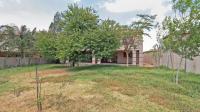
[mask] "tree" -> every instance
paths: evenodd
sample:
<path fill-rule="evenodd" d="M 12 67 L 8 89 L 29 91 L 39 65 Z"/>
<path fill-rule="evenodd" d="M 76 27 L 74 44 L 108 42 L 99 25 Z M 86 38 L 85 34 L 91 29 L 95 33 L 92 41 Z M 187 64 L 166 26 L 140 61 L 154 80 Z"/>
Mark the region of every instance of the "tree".
<path fill-rule="evenodd" d="M 31 31 L 25 26 L 27 25 L 22 25 L 20 28 L 16 27 L 15 26 L 15 31 L 17 31 L 17 34 L 16 47 L 20 52 L 21 57 L 24 58 L 27 52 L 29 55 L 30 55 L 34 49 L 33 50 L 34 46 L 35 38 L 36 28 L 35 28 Z"/>
<path fill-rule="evenodd" d="M 39 31 L 41 32 L 37 32 L 36 35 L 35 49 L 44 57 L 48 60 L 51 61 L 53 61 L 57 59 L 56 56 L 57 51 L 56 46 L 57 41 L 53 34 L 53 33 L 45 31 Z"/>
<path fill-rule="evenodd" d="M 62 29 L 61 28 L 60 23 L 62 19 L 62 13 L 56 12 L 56 15 L 55 13 L 53 21 L 50 25 L 49 28 L 49 32 L 52 32 L 54 34 L 61 32 Z"/>
<path fill-rule="evenodd" d="M 136 46 L 140 44 L 143 40 L 143 36 L 145 36 L 145 35 L 149 37 L 151 36 L 145 31 L 150 31 L 155 25 L 156 27 L 155 21 L 156 15 L 151 16 L 149 15 L 137 15 L 140 19 L 138 21 L 134 21 L 130 26 L 122 26 L 121 31 L 122 39 L 122 43 L 124 47 L 124 51 L 126 52 L 126 57 L 127 61 L 126 62 L 128 67 L 129 65 L 129 54 L 131 51 L 131 50 L 136 48 Z"/>
<path fill-rule="evenodd" d="M 20 52 L 21 57 L 24 58 L 25 56 L 25 52 L 27 52 L 27 54 L 31 54 L 31 50 L 32 51 L 34 47 L 33 48 L 35 40 L 35 39 L 34 35 L 36 31 L 36 28 L 33 29 L 33 31 L 31 31 L 24 25 L 20 27 L 22 28 L 18 28 L 18 27 L 14 25 L 10 26 L 8 25 L 4 25 L 6 26 L 1 26 L 2 33 L 1 36 L 2 45 L 1 46 L 2 49 L 7 51 L 11 50 L 15 50 L 15 51 L 19 50 Z"/>
<path fill-rule="evenodd" d="M 173 0 L 173 7 L 175 14 L 175 18 L 167 17 L 166 16 L 165 23 L 163 26 L 167 33 L 166 35 L 165 35 L 168 39 L 164 41 L 168 41 L 173 44 L 170 44 L 170 49 L 171 47 L 172 51 L 180 55 L 181 57 L 181 59 L 179 65 L 177 69 L 176 77 L 175 80 L 177 85 L 178 83 L 179 77 L 179 73 L 181 65 L 183 58 L 192 60 L 194 56 L 195 57 L 198 56 L 200 51 L 200 37 L 199 39 L 200 31 L 200 21 L 199 23 L 200 15 L 199 17 L 200 13 L 199 7 L 200 1 L 198 0 Z M 167 43 L 166 46 L 168 47 Z"/>
<path fill-rule="evenodd" d="M 135 49 L 137 45 L 136 40 L 137 42 L 138 38 L 139 37 L 135 36 L 135 31 L 134 30 L 129 27 L 131 26 L 122 26 L 121 29 L 122 40 L 122 44 L 124 48 L 124 50 L 126 54 L 126 65 L 128 68 L 129 64 L 129 54 L 130 54 L 132 49 L 134 48 Z"/>
<path fill-rule="evenodd" d="M 87 34 L 86 33 L 85 42 L 85 48 L 91 52 L 92 52 L 92 56 L 97 58 L 98 59 L 106 58 L 110 58 L 119 46 L 120 45 L 119 41 L 120 37 L 119 32 L 119 24 L 112 20 L 107 19 L 109 20 L 104 20 L 99 23 L 97 29 L 96 29 L 91 32 Z"/>
<path fill-rule="evenodd" d="M 10 51 L 14 49 L 15 47 L 16 33 L 14 31 L 13 27 L 12 27 L 8 25 L 4 25 L 0 26 L 0 50 L 5 51 Z"/>
<path fill-rule="evenodd" d="M 97 28 L 98 21 L 98 17 L 93 9 L 89 8 L 78 7 L 77 5 L 70 5 L 69 7 L 68 5 L 68 10 L 64 12 L 63 12 L 62 16 L 63 15 L 61 23 L 61 27 L 62 31 L 60 35 L 61 39 L 60 42 L 64 43 L 61 46 L 59 43 L 58 47 L 59 51 L 58 53 L 58 57 L 62 58 L 63 60 L 66 58 L 71 62 L 73 66 L 74 66 L 76 62 L 78 62 L 82 53 L 85 49 L 84 42 L 85 36 L 86 34 L 91 32 L 95 29 Z M 64 48 L 66 49 L 63 49 Z"/>

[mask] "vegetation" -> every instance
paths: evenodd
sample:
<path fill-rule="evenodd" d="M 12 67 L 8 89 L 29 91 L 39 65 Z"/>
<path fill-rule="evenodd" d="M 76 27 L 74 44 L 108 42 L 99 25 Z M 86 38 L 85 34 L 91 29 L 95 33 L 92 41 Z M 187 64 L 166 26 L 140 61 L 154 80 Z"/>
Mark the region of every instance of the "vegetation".
<path fill-rule="evenodd" d="M 181 58 L 180 64 L 175 75 L 175 71 L 165 68 L 150 68 L 111 66 L 92 66 L 72 68 L 67 68 L 61 65 L 40 65 L 36 76 L 35 73 L 35 66 L 23 67 L 0 70 L 0 103 L 1 111 L 36 111 L 34 102 L 38 103 L 38 110 L 63 112 L 70 111 L 76 112 L 85 111 L 118 111 L 122 112 L 141 111 L 151 111 L 155 112 L 166 111 L 183 111 L 200 112 L 200 76 L 190 73 L 187 75 L 179 69 L 183 58 L 192 59 L 196 56 L 200 55 L 200 26 L 199 21 L 200 19 L 199 0 L 173 0 L 173 9 L 175 13 L 175 17 L 168 17 L 163 21 L 162 28 L 158 33 L 158 37 L 164 37 L 162 42 L 155 46 L 155 50 L 159 50 L 156 58 L 161 56 L 160 51 L 161 48 L 179 54 Z M 48 31 L 40 31 L 36 32 L 36 29 L 30 30 L 24 25 L 19 28 L 17 26 L 7 25 L 0 26 L 0 51 L 13 51 L 20 52 L 20 55 L 23 59 L 28 53 L 29 57 L 33 53 L 38 56 L 42 55 L 45 59 L 54 60 L 59 59 L 65 63 L 68 60 L 74 66 L 86 57 L 89 58 L 94 57 L 98 60 L 111 57 L 114 52 L 122 44 L 126 53 L 127 61 L 127 66 L 129 65 L 129 55 L 136 46 L 142 42 L 144 36 L 151 36 L 145 31 L 151 31 L 156 25 L 155 20 L 156 16 L 144 15 L 138 15 L 139 20 L 133 22 L 130 26 L 122 25 L 111 19 L 101 20 L 94 9 L 87 7 L 80 7 L 75 4 L 67 7 L 66 11 L 56 13 Z M 35 101 L 35 83 L 37 83 L 37 100 Z M 174 76 L 177 84 L 173 83 Z"/>
<path fill-rule="evenodd" d="M 14 49 L 14 46 L 11 46 L 12 44 L 15 45 L 14 42 L 15 44 L 15 40 L 14 36 L 15 38 L 14 34 L 15 36 L 14 29 L 13 28 L 7 25 L 4 25 L 0 26 L 0 32 L 1 30 L 0 35 L 0 44 L 1 42 L 0 46 L 0 50 L 3 51 L 9 51 Z"/>
<path fill-rule="evenodd" d="M 163 23 L 163 28 L 166 32 L 165 37 L 168 38 L 164 40 L 164 45 L 167 47 L 165 47 L 178 54 L 182 57 L 181 58 L 178 69 L 177 68 L 176 82 L 178 85 L 178 79 L 179 71 L 182 61 L 183 58 L 191 59 L 191 60 L 195 57 L 199 55 L 200 49 L 200 40 L 199 36 L 200 32 L 200 21 L 199 23 L 200 13 L 199 7 L 200 1 L 198 0 L 173 0 L 173 8 L 175 12 L 175 16 L 174 18 L 170 17 L 166 17 L 165 21 Z"/>
<path fill-rule="evenodd" d="M 73 68 L 67 69 L 59 65 L 46 65 L 44 66 L 39 66 L 39 75 L 42 79 L 42 95 L 43 111 L 60 111 L 58 112 L 71 111 L 77 112 L 98 111 L 103 112 L 108 111 L 112 112 L 113 111 L 127 112 L 138 111 L 142 112 L 149 111 L 160 112 L 177 111 L 184 112 L 182 111 L 198 112 L 200 108 L 200 89 L 199 87 L 200 79 L 199 75 L 193 74 L 187 75 L 181 71 L 180 74 L 179 86 L 172 82 L 175 71 L 164 68 L 150 68 L 128 67 L 130 68 L 119 66 L 92 66 Z M 8 76 L 7 79 L 7 83 L 0 83 L 0 90 L 1 92 L 0 101 L 5 103 L 0 103 L 2 111 L 36 111 L 36 104 L 32 101 L 35 101 L 35 82 L 35 76 L 34 67 L 20 67 L 20 68 L 1 70 L 0 73 L 0 77 Z M 19 96 L 13 96 L 13 90 L 15 86 L 16 91 L 21 91 Z M 6 84 L 10 89 L 4 90 Z M 13 84 L 9 85 L 10 82 L 18 84 L 17 85 Z M 15 73 L 17 70 L 22 72 Z M 10 104 L 12 107 L 7 108 Z"/>
<path fill-rule="evenodd" d="M 127 68 L 129 65 L 129 58 L 130 54 L 133 49 L 136 49 L 137 46 L 143 42 L 143 36 L 147 36 L 150 37 L 150 35 L 145 31 L 151 31 L 156 25 L 155 23 L 156 15 L 151 16 L 149 15 L 143 15 L 139 14 L 141 15 L 136 15 L 140 18 L 139 19 L 138 21 L 131 22 L 133 23 L 129 26 L 121 26 L 121 32 L 120 30 L 121 35 L 119 36 L 121 36 L 122 44 L 124 48 L 124 50 L 126 54 L 126 60 L 127 58 L 126 62 Z"/>
<path fill-rule="evenodd" d="M 57 51 L 57 47 L 55 46 L 58 44 L 55 44 L 57 40 L 55 36 L 54 37 L 53 33 L 44 31 L 41 31 L 36 33 L 36 38 L 35 47 L 38 52 L 44 57 L 48 60 L 53 60 L 57 59 L 57 54 L 56 56 Z"/>
<path fill-rule="evenodd" d="M 23 25 L 19 28 L 16 26 L 2 25 L 0 28 L 0 44 L 1 42 L 0 49 L 3 51 L 11 51 L 20 52 L 20 55 L 23 59 L 28 53 L 29 55 L 33 53 L 32 51 L 34 50 L 35 38 L 36 28 L 33 29 L 33 31 L 31 31 L 25 26 L 27 25 Z"/>

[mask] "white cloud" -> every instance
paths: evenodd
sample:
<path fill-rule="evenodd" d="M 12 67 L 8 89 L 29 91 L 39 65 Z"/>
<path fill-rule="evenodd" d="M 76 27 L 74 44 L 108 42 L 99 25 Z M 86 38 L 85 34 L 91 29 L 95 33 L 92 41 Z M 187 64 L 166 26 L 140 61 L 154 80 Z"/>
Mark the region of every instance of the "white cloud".
<path fill-rule="evenodd" d="M 3 2 L 1 0 L 0 2 L 0 8 L 4 7 L 3 6 Z"/>
<path fill-rule="evenodd" d="M 78 3 L 82 1 L 80 0 L 71 0 L 75 3 Z"/>
<path fill-rule="evenodd" d="M 104 6 L 108 11 L 116 13 L 120 13 L 134 11 L 141 11 L 150 10 L 151 12 L 151 14 L 157 14 L 158 16 L 158 21 L 162 21 L 164 18 L 166 13 L 170 10 L 170 6 L 166 4 L 166 6 L 163 5 L 163 0 L 113 0 L 115 1 L 110 1 L 105 3 Z"/>
<path fill-rule="evenodd" d="M 171 11 L 170 4 L 167 4 L 168 3 L 166 2 L 170 0 L 113 0 L 114 1 L 109 1 L 104 4 L 104 6 L 109 12 L 116 13 L 122 13 L 134 11 L 140 12 L 141 11 L 150 11 L 150 14 L 156 14 L 157 16 L 157 20 L 158 22 L 162 22 L 168 12 Z M 156 29 L 153 30 L 148 33 L 151 35 L 151 38 L 147 37 L 144 37 L 144 51 L 146 51 L 152 48 L 155 43 L 156 45 Z M 137 20 L 137 18 L 136 17 L 132 17 L 125 23 L 129 24 L 133 21 Z M 166 4 L 164 4 L 164 1 L 165 1 Z"/>
<path fill-rule="evenodd" d="M 19 5 L 21 2 L 21 0 L 15 0 Z"/>

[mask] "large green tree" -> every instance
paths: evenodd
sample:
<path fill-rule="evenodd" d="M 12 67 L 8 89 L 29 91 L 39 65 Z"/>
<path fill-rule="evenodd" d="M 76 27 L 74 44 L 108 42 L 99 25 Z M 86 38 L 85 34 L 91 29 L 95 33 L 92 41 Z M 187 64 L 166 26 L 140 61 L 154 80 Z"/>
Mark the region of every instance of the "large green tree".
<path fill-rule="evenodd" d="M 36 52 L 40 53 L 43 57 L 50 61 L 55 61 L 57 59 L 56 56 L 57 52 L 58 52 L 56 48 L 57 39 L 55 37 L 52 32 L 42 31 L 40 31 L 36 33 L 36 39 L 35 46 Z"/>
<path fill-rule="evenodd" d="M 70 5 L 69 7 L 68 5 L 68 10 L 64 12 L 63 13 L 62 21 L 61 22 L 61 26 L 62 32 L 61 32 L 58 46 L 57 46 L 59 51 L 58 53 L 58 57 L 64 60 L 64 59 L 68 59 L 72 64 L 74 66 L 76 62 L 78 62 L 82 53 L 85 49 L 84 42 L 85 38 L 85 34 L 92 32 L 93 30 L 97 28 L 98 21 L 98 17 L 96 13 L 93 9 L 89 8 L 78 7 L 77 5 Z"/>
<path fill-rule="evenodd" d="M 108 58 L 112 57 L 113 53 L 117 50 L 116 49 L 120 47 L 120 41 L 119 28 L 120 28 L 119 24 L 112 20 L 108 20 L 103 20 L 99 23 L 97 28 L 94 30 L 93 30 L 85 35 L 85 42 L 84 42 L 86 50 L 89 50 L 92 54 L 93 57 L 95 57 L 100 60 L 103 58 Z"/>

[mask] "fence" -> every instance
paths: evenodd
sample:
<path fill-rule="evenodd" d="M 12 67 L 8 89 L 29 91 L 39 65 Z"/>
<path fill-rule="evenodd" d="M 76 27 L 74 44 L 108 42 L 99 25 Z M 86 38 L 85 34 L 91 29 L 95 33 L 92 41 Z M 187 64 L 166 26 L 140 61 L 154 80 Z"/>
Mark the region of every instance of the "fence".
<path fill-rule="evenodd" d="M 26 58 L 12 57 L 0 57 L 0 68 L 5 68 L 14 67 L 23 66 L 35 64 L 46 64 L 47 62 L 45 59 L 41 58 Z"/>
<path fill-rule="evenodd" d="M 153 53 L 145 53 L 144 56 L 144 63 L 150 64 L 154 66 L 165 66 L 173 69 L 177 69 L 179 65 L 181 58 L 180 56 L 175 53 L 165 52 L 166 53 L 162 53 L 162 56 L 161 54 L 159 65 L 157 65 L 155 56 L 154 57 Z M 186 69 L 187 72 L 191 72 L 195 73 L 200 74 L 200 56 L 197 57 L 196 56 L 193 60 L 185 59 L 183 57 L 182 62 L 180 68 L 182 69 Z"/>

